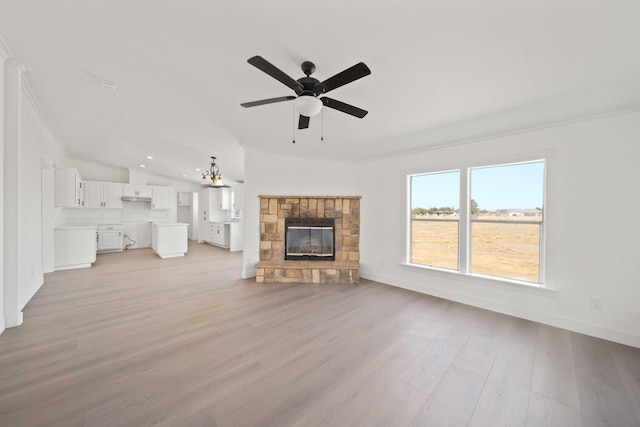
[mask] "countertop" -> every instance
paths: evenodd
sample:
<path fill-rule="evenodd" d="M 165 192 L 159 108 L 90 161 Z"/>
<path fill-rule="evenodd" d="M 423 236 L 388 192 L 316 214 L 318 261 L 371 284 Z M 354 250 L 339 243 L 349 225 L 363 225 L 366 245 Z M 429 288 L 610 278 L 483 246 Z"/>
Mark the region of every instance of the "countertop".
<path fill-rule="evenodd" d="M 97 230 L 98 225 L 96 223 L 95 225 L 89 224 L 64 224 L 64 225 L 53 228 L 58 230 L 73 229 L 90 229 Z"/>

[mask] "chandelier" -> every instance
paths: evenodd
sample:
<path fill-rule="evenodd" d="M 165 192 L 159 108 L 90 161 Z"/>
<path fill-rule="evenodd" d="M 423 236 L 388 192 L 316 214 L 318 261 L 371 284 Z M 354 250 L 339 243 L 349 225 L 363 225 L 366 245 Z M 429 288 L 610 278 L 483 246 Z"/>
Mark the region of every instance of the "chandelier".
<path fill-rule="evenodd" d="M 211 156 L 212 161 L 210 167 L 209 171 L 207 171 L 202 174 L 202 178 L 200 183 L 201 185 L 222 186 L 224 185 L 222 177 L 219 168 L 215 163 L 216 157 Z"/>

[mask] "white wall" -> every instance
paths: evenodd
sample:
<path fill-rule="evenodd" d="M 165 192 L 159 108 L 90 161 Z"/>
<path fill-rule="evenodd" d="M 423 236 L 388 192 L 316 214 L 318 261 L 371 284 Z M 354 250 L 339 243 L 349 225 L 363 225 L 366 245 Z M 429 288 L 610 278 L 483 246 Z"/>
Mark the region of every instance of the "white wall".
<path fill-rule="evenodd" d="M 0 334 L 4 331 L 6 324 L 5 318 L 4 299 L 5 288 L 4 281 L 4 243 L 5 239 L 4 234 L 4 152 L 5 148 L 4 137 L 4 117 L 5 93 L 4 89 L 5 75 L 4 67 L 5 60 L 11 56 L 11 54 L 2 37 L 0 35 Z"/>
<path fill-rule="evenodd" d="M 488 139 L 482 141 L 358 164 L 358 191 L 363 197 L 361 212 L 361 276 L 370 279 L 541 322 L 640 347 L 640 317 L 637 305 L 640 300 L 640 229 L 637 225 L 640 202 L 638 195 L 638 172 L 640 168 L 640 111 Z M 547 167 L 546 244 L 546 285 L 556 289 L 558 293 L 529 291 L 517 285 L 495 285 L 458 275 L 403 266 L 405 210 L 405 174 L 411 172 L 444 169 L 482 162 L 500 162 L 530 156 L 535 158 L 546 151 L 550 156 Z M 600 311 L 589 308 L 591 296 L 602 297 L 605 308 Z M 389 180 L 380 180 L 379 170 L 385 170 Z"/>
<path fill-rule="evenodd" d="M 244 223 L 243 272 L 243 278 L 255 277 L 255 266 L 259 260 L 259 195 L 325 195 L 329 196 L 340 195 L 354 196 L 358 194 L 353 164 L 332 162 L 294 157 L 277 156 L 266 154 L 250 149 L 245 149 Z M 368 202 L 364 200 L 360 202 L 364 205 Z"/>
<path fill-rule="evenodd" d="M 28 64 L 10 59 L 4 65 L 4 88 L 3 101 L 4 113 L 3 152 L 5 156 L 3 160 L 3 261 L 3 315 L 7 327 L 20 325 L 22 321 L 22 309 L 44 283 L 44 259 L 50 260 L 52 246 L 50 240 L 43 246 L 43 218 L 52 219 L 53 205 L 46 202 L 47 198 L 42 199 L 42 170 L 64 157 L 53 133 L 40 112 L 39 106 L 24 77 L 29 70 Z"/>

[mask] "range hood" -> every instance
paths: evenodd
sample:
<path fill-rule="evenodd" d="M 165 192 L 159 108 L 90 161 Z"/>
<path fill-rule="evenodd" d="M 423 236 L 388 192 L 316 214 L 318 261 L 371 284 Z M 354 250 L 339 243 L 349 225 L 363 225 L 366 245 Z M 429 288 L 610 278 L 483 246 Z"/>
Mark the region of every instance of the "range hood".
<path fill-rule="evenodd" d="M 124 201 L 139 202 L 151 202 L 151 197 L 137 196 L 122 196 L 122 200 Z"/>

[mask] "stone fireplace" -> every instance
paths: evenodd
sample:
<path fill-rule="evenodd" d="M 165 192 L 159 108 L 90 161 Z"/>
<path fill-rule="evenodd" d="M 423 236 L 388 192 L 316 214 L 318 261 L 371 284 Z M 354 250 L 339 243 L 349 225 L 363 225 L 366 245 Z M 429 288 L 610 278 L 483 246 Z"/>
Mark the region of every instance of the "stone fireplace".
<path fill-rule="evenodd" d="M 256 267 L 257 272 L 256 281 L 267 283 L 357 283 L 359 279 L 359 256 L 360 196 L 260 196 L 260 260 Z"/>

